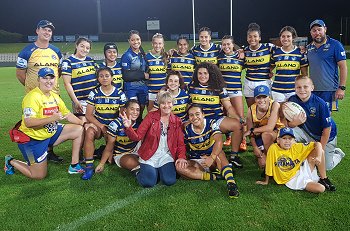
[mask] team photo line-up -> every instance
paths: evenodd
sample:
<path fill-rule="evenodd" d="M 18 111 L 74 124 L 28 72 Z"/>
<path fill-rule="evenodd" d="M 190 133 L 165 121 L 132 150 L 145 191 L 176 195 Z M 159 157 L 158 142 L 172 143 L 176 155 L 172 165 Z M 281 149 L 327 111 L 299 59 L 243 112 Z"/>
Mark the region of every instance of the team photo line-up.
<path fill-rule="evenodd" d="M 297 35 L 296 30 L 290 26 L 283 27 L 280 32 L 281 48 L 269 43 L 262 43 L 260 27 L 255 23 L 249 24 L 247 32 L 247 47 L 236 50 L 233 37 L 226 34 L 218 45 L 211 41 L 211 30 L 205 26 L 199 30 L 199 44 L 190 48 L 188 38 L 179 37 L 176 48 L 165 51 L 163 34 L 155 33 L 152 38 L 152 49 L 148 52 L 142 50 L 140 33 L 134 29 L 129 32 L 129 47 L 121 57 L 121 61 L 117 62 L 118 50 L 116 43 L 106 43 L 103 50 L 105 58 L 102 63 L 96 63 L 89 55 L 91 41 L 83 37 L 77 39 L 74 54 L 63 60 L 60 50 L 49 42 L 55 28 L 53 23 L 43 19 L 36 26 L 37 40 L 28 45 L 19 53 L 16 66 L 16 76 L 27 92 L 22 101 L 22 120 L 10 131 L 11 139 L 17 143 L 25 162 L 15 159 L 10 155 L 5 156 L 5 174 L 11 175 L 18 171 L 31 179 L 42 179 L 47 176 L 47 161 L 62 162 L 62 158 L 53 152 L 53 147 L 67 140 L 72 140 L 72 158 L 67 171 L 71 174 L 81 174 L 82 180 L 90 180 L 94 174 L 104 171 L 105 163 L 113 163 L 131 172 L 142 187 L 154 187 L 159 181 L 166 185 L 174 185 L 179 176 L 186 179 L 209 180 L 226 180 L 229 198 L 237 198 L 239 193 L 233 170 L 244 167 L 240 153 L 247 150 L 248 141 L 252 148 L 263 179 L 255 183 L 266 186 L 272 177 L 277 184 L 283 184 L 294 190 L 305 190 L 316 193 L 337 190 L 325 174 L 339 164 L 345 154 L 337 145 L 337 127 L 330 114 L 338 108 L 337 100 L 345 97 L 347 72 L 345 51 L 340 42 L 326 35 L 327 27 L 323 20 L 317 19 L 310 24 L 311 43 L 303 49 L 292 44 Z M 60 97 L 59 77 L 63 79 L 64 86 L 72 102 L 72 113 Z M 105 146 L 96 149 L 94 142 L 102 137 L 105 141 Z M 230 154 L 224 154 L 223 145 L 231 146 Z M 243 96 L 249 109 L 245 115 Z M 93 165 L 96 158 L 100 159 L 98 166 Z M 245 68 L 245 74 L 242 85 L 241 75 Z M 142 119 L 145 109 L 148 113 Z"/>

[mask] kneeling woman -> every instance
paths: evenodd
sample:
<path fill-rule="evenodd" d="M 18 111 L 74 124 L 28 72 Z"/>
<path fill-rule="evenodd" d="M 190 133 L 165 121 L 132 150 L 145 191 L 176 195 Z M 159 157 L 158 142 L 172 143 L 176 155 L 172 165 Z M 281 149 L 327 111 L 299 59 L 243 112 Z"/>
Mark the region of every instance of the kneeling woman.
<path fill-rule="evenodd" d="M 182 129 L 182 123 L 180 119 L 172 113 L 173 102 L 173 98 L 170 92 L 164 91 L 160 91 L 158 94 L 159 109 L 156 111 L 149 112 L 136 131 L 132 127 L 132 121 L 124 112 L 122 116 L 126 134 L 131 140 L 138 141 L 143 140 L 143 141 L 138 151 L 140 164 L 140 170 L 136 177 L 140 185 L 144 187 L 152 187 L 157 183 L 158 177 L 164 184 L 169 186 L 175 184 L 176 178 L 175 162 L 182 165 L 186 164 L 186 151 Z"/>
<path fill-rule="evenodd" d="M 50 68 L 46 67 L 39 70 L 38 75 L 39 86 L 28 93 L 24 98 L 22 104 L 23 109 L 22 122 L 19 130 L 25 134 L 30 141 L 17 144 L 23 156 L 27 163 L 15 159 L 9 155 L 5 157 L 5 172 L 10 175 L 14 173 L 14 169 L 18 170 L 26 176 L 33 179 L 42 179 L 46 177 L 47 173 L 47 152 L 48 146 L 55 146 L 67 140 L 73 140 L 72 151 L 72 161 L 68 171 L 71 174 L 84 172 L 78 163 L 79 161 L 79 152 L 83 139 L 83 121 L 78 118 L 68 111 L 64 103 L 59 96 L 51 91 L 55 83 L 55 76 L 54 71 Z M 64 120 L 74 124 L 63 125 L 58 122 Z"/>
<path fill-rule="evenodd" d="M 227 183 L 228 193 L 230 198 L 236 198 L 239 196 L 239 192 L 233 176 L 232 169 L 222 149 L 223 144 L 222 139 L 222 134 L 219 129 L 215 124 L 216 121 L 204 118 L 203 108 L 200 105 L 194 104 L 189 107 L 188 114 L 190 123 L 185 128 L 185 140 L 188 145 L 190 158 L 185 165 L 181 163 L 177 164 L 176 168 L 179 174 L 187 178 L 202 180 L 215 180 L 222 179 L 222 175 L 226 179 Z M 220 173 L 215 169 L 219 169 Z"/>

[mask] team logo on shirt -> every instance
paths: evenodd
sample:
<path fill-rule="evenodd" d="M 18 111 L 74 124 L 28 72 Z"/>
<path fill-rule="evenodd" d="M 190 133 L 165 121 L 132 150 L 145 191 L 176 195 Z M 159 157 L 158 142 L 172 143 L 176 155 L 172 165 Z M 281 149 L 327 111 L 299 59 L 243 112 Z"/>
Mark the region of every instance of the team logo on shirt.
<path fill-rule="evenodd" d="M 283 155 L 279 157 L 278 156 L 276 163 L 275 161 L 275 166 L 279 168 L 282 172 L 287 172 L 293 169 L 300 161 L 301 160 L 296 159 L 294 162 L 290 157 Z"/>
<path fill-rule="evenodd" d="M 309 112 L 310 110 L 310 116 L 312 117 L 316 117 L 316 107 L 310 107 Z"/>

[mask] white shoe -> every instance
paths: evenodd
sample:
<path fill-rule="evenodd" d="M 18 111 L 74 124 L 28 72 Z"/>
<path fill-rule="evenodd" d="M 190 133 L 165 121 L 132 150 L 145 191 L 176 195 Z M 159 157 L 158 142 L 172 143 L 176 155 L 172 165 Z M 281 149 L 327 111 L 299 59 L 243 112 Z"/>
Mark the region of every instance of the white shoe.
<path fill-rule="evenodd" d="M 345 157 L 345 153 L 339 148 L 335 148 L 334 151 L 335 153 L 341 156 L 341 158 Z"/>

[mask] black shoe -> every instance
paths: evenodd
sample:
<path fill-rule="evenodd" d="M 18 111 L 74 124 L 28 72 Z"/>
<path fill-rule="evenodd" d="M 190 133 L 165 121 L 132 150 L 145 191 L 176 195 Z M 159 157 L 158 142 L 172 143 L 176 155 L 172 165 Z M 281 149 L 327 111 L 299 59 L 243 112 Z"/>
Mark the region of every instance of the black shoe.
<path fill-rule="evenodd" d="M 105 148 L 105 145 L 101 145 L 98 149 L 95 149 L 93 157 L 95 158 L 93 159 L 101 159 L 102 157 L 103 152 Z"/>
<path fill-rule="evenodd" d="M 230 163 L 232 164 L 233 168 L 243 168 L 243 164 L 239 156 L 237 155 L 232 154 L 230 157 Z"/>
<path fill-rule="evenodd" d="M 237 198 L 239 197 L 239 193 L 237 185 L 234 183 L 231 182 L 227 184 L 228 194 L 230 198 Z"/>
<path fill-rule="evenodd" d="M 216 169 L 216 170 L 211 172 L 211 175 L 212 173 L 215 177 L 215 180 L 225 180 L 224 175 L 223 177 L 220 171 Z"/>
<path fill-rule="evenodd" d="M 48 151 L 48 153 L 47 157 L 48 161 L 51 161 L 57 163 L 61 163 L 63 162 L 63 158 L 57 155 L 52 151 L 54 150 L 52 150 Z"/>
<path fill-rule="evenodd" d="M 319 183 L 325 186 L 326 190 L 332 191 L 336 191 L 336 187 L 332 184 L 328 177 L 327 178 L 321 179 L 319 179 L 318 183 Z"/>

